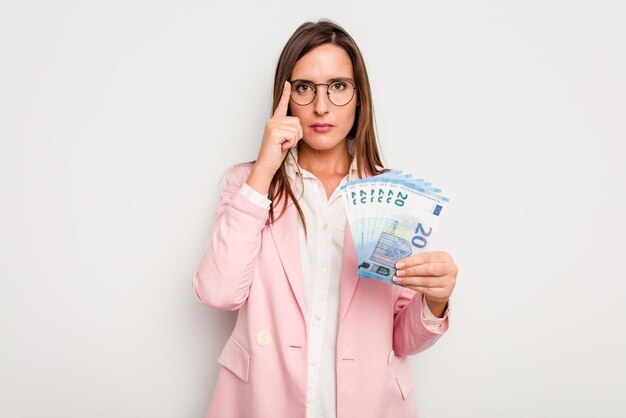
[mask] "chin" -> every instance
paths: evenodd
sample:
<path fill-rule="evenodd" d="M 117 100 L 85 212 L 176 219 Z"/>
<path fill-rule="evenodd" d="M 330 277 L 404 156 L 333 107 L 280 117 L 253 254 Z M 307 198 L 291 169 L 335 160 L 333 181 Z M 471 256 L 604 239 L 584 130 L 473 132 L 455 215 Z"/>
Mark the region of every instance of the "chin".
<path fill-rule="evenodd" d="M 301 141 L 307 144 L 311 148 L 318 151 L 324 151 L 332 149 L 341 144 L 345 143 L 345 137 L 339 139 L 325 136 L 324 135 L 314 134 L 314 135 L 304 138 L 303 137 Z"/>

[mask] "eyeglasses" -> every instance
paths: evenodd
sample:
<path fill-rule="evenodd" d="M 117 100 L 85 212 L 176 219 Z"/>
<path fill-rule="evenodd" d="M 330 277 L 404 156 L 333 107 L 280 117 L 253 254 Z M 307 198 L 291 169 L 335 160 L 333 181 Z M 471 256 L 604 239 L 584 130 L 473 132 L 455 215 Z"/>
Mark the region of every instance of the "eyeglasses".
<path fill-rule="evenodd" d="M 317 84 L 306 81 L 295 80 L 292 84 L 291 98 L 296 105 L 305 106 L 313 102 L 317 93 L 317 86 L 326 86 L 329 100 L 331 103 L 337 106 L 345 106 L 351 101 L 357 88 L 352 82 L 346 80 L 334 81 L 331 83 L 317 83 Z"/>

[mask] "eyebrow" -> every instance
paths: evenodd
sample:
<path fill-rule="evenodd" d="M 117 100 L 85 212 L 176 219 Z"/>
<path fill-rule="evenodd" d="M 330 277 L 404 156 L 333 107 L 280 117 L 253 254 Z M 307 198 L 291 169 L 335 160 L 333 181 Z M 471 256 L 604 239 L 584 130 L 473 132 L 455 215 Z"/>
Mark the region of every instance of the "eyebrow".
<path fill-rule="evenodd" d="M 336 77 L 327 80 L 327 83 L 329 83 L 337 81 L 349 81 L 355 84 L 354 80 L 352 78 L 348 77 Z M 299 82 L 303 82 L 313 84 L 317 84 L 313 82 L 313 81 L 305 79 L 298 79 L 290 81 L 290 83 Z"/>

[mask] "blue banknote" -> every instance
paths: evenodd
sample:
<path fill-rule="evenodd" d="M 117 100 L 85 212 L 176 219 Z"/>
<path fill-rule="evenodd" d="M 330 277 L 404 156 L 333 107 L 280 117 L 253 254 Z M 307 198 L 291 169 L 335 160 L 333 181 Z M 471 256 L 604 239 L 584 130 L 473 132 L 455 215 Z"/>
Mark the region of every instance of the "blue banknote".
<path fill-rule="evenodd" d="M 395 272 L 395 261 L 420 252 L 427 251 L 429 242 L 445 208 L 450 200 L 441 194 L 442 190 L 433 186 L 431 182 L 397 171 L 390 171 L 380 175 L 358 180 L 344 184 L 341 188 L 350 228 L 358 259 L 358 277 L 371 278 L 391 283 Z"/>

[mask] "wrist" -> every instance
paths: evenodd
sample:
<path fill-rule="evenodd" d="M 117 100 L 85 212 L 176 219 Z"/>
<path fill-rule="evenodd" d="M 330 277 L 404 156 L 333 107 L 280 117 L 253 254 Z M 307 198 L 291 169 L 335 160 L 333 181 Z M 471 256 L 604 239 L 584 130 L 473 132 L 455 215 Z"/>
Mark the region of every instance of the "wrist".
<path fill-rule="evenodd" d="M 268 195 L 270 185 L 273 177 L 276 171 L 265 167 L 258 165 L 258 160 L 253 167 L 248 178 L 246 182 L 249 186 L 257 192 L 263 195 Z"/>
<path fill-rule="evenodd" d="M 443 301 L 439 300 L 440 301 L 430 300 L 427 296 L 425 299 L 429 309 L 434 316 L 438 318 L 442 318 L 448 306 L 448 301 L 447 299 Z"/>

